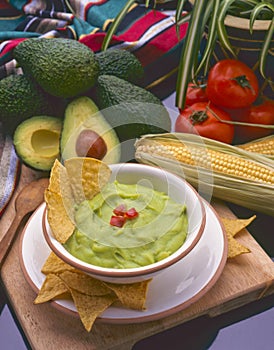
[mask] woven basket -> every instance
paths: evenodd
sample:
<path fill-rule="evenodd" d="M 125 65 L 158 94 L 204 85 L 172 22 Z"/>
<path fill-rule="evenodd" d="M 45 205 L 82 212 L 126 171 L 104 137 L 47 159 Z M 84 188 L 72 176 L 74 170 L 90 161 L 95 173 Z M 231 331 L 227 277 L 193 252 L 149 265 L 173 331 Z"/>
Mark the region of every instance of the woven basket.
<path fill-rule="evenodd" d="M 225 20 L 226 29 L 231 44 L 238 59 L 247 64 L 256 74 L 259 81 L 261 91 L 264 95 L 274 99 L 274 84 L 273 80 L 274 74 L 274 37 L 271 43 L 266 63 L 265 72 L 267 80 L 263 78 L 259 70 L 259 59 L 260 53 L 267 29 L 271 21 L 255 21 L 252 34 L 250 34 L 249 25 L 249 19 L 235 17 L 228 15 Z M 228 58 L 232 55 L 226 51 L 218 42 L 214 51 L 212 64 L 221 59 Z"/>

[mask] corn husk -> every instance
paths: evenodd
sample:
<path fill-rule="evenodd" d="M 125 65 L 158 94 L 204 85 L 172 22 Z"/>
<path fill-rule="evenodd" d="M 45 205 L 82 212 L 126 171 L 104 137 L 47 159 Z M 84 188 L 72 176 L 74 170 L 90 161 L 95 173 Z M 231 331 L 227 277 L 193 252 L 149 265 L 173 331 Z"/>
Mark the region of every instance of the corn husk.
<path fill-rule="evenodd" d="M 274 160 L 274 134 L 269 136 L 268 136 L 251 141 L 243 144 L 238 145 L 236 146 L 240 148 L 250 152 L 253 152 L 261 154 L 273 160 Z"/>
<path fill-rule="evenodd" d="M 214 197 L 243 206 L 250 209 L 274 216 L 274 161 L 262 155 L 244 150 L 234 146 L 192 134 L 178 133 L 164 133 L 166 134 L 146 135 L 137 140 L 135 144 L 135 157 L 138 162 L 151 165 L 157 166 L 170 171 L 186 179 L 189 183 L 193 185 L 200 194 L 209 201 Z M 241 176 L 214 171 L 210 165 L 211 159 L 208 155 L 208 150 L 221 152 L 225 161 L 228 155 L 238 157 L 237 161 L 241 162 L 243 159 L 251 161 L 255 166 L 259 166 L 263 169 L 271 173 L 271 181 L 256 181 L 246 177 L 245 174 Z M 199 159 L 209 158 L 209 165 L 205 166 L 199 160 L 193 165 L 186 164 L 183 160 L 178 160 L 177 153 L 185 147 L 191 151 L 198 148 L 199 152 Z M 175 145 L 174 150 L 174 155 L 157 153 L 157 147 L 164 143 L 168 143 Z"/>

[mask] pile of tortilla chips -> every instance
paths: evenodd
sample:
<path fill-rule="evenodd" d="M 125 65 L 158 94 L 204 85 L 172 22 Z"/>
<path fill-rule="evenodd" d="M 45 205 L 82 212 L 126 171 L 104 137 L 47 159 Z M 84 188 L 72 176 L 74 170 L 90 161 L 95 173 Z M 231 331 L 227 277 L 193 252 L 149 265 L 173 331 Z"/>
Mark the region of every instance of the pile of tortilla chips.
<path fill-rule="evenodd" d="M 63 261 L 52 252 L 44 264 L 41 271 L 46 275 L 46 277 L 34 303 L 38 304 L 58 299 L 72 299 L 78 312 L 80 318 L 86 330 L 90 331 L 97 317 L 101 315 L 103 311 L 113 304 L 137 310 L 144 310 L 145 306 L 146 296 L 150 280 L 129 284 L 116 284 L 104 282 L 96 279 L 74 268 Z"/>
<path fill-rule="evenodd" d="M 226 234 L 228 241 L 228 258 L 233 258 L 239 255 L 250 252 L 250 249 L 241 244 L 240 242 L 235 239 L 236 234 L 237 234 L 242 230 L 248 226 L 256 217 L 255 215 L 248 219 L 239 219 L 221 218 L 223 224 L 226 232 Z"/>
<path fill-rule="evenodd" d="M 43 266 L 42 271 L 46 276 L 45 280 L 35 301 L 36 304 L 41 303 L 58 298 L 72 298 L 82 322 L 87 331 L 90 331 L 95 320 L 104 310 L 114 303 L 118 303 L 125 307 L 140 310 L 144 310 L 148 285 L 150 280 L 132 284 L 117 284 L 105 283 L 94 278 L 74 268 L 63 261 L 52 252 Z M 75 205 L 86 199 L 92 199 L 109 180 L 111 173 L 111 169 L 106 164 L 99 160 L 91 158 L 78 157 L 66 160 L 64 166 L 56 159 L 51 171 L 49 185 L 45 193 L 45 198 L 47 209 L 48 221 L 54 236 L 60 243 L 65 243 L 73 233 L 75 228 L 74 219 L 74 211 Z"/>

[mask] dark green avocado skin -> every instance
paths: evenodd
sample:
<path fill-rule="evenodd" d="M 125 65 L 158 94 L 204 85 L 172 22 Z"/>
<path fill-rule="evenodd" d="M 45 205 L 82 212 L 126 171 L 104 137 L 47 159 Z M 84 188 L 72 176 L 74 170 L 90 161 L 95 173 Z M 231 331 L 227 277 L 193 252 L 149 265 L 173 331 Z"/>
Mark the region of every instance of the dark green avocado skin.
<path fill-rule="evenodd" d="M 16 46 L 13 53 L 14 57 L 25 73 L 30 75 L 41 87 L 51 95 L 65 98 L 69 98 L 77 96 L 87 91 L 94 86 L 98 76 L 99 70 L 99 65 L 96 59 L 95 54 L 90 48 L 76 40 L 60 38 L 30 38 L 22 42 Z"/>
<path fill-rule="evenodd" d="M 0 121 L 2 122 L 5 133 L 12 135 L 19 124 L 26 119 L 36 115 L 45 114 L 62 117 L 65 107 L 65 100 L 51 96 L 41 89 L 40 86 L 29 77 L 24 74 L 19 75 L 11 75 L 0 80 Z"/>
<path fill-rule="evenodd" d="M 99 64 L 99 75 L 113 75 L 117 77 L 139 85 L 144 77 L 144 69 L 141 63 L 137 57 L 132 53 L 128 51 L 124 50 L 113 49 L 109 49 L 96 54 L 96 58 Z"/>
<path fill-rule="evenodd" d="M 125 80 L 112 75 L 100 75 L 98 79 L 96 90 L 96 94 L 97 104 L 108 122 L 116 131 L 121 142 L 131 139 L 134 139 L 146 134 L 157 133 L 170 132 L 171 128 L 171 120 L 168 112 L 161 102 L 161 100 L 150 92 Z"/>

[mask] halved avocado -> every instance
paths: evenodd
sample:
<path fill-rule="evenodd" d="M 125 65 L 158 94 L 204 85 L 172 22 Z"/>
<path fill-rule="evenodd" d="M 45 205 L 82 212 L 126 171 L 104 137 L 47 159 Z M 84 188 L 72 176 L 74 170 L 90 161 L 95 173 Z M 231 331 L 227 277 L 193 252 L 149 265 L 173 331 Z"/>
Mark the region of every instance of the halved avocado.
<path fill-rule="evenodd" d="M 109 164 L 120 162 L 121 148 L 120 142 L 114 130 L 106 121 L 91 98 L 86 96 L 82 96 L 71 101 L 66 108 L 60 142 L 61 157 L 62 161 L 74 157 L 81 157 L 85 156 L 99 159 Z"/>
<path fill-rule="evenodd" d="M 62 126 L 62 120 L 58 118 L 49 116 L 34 116 L 20 123 L 16 129 L 13 137 L 13 141 L 16 153 L 21 160 L 28 166 L 35 169 L 43 171 L 49 171 L 51 168 L 56 158 L 60 157 L 59 148 L 59 143 Z"/>

